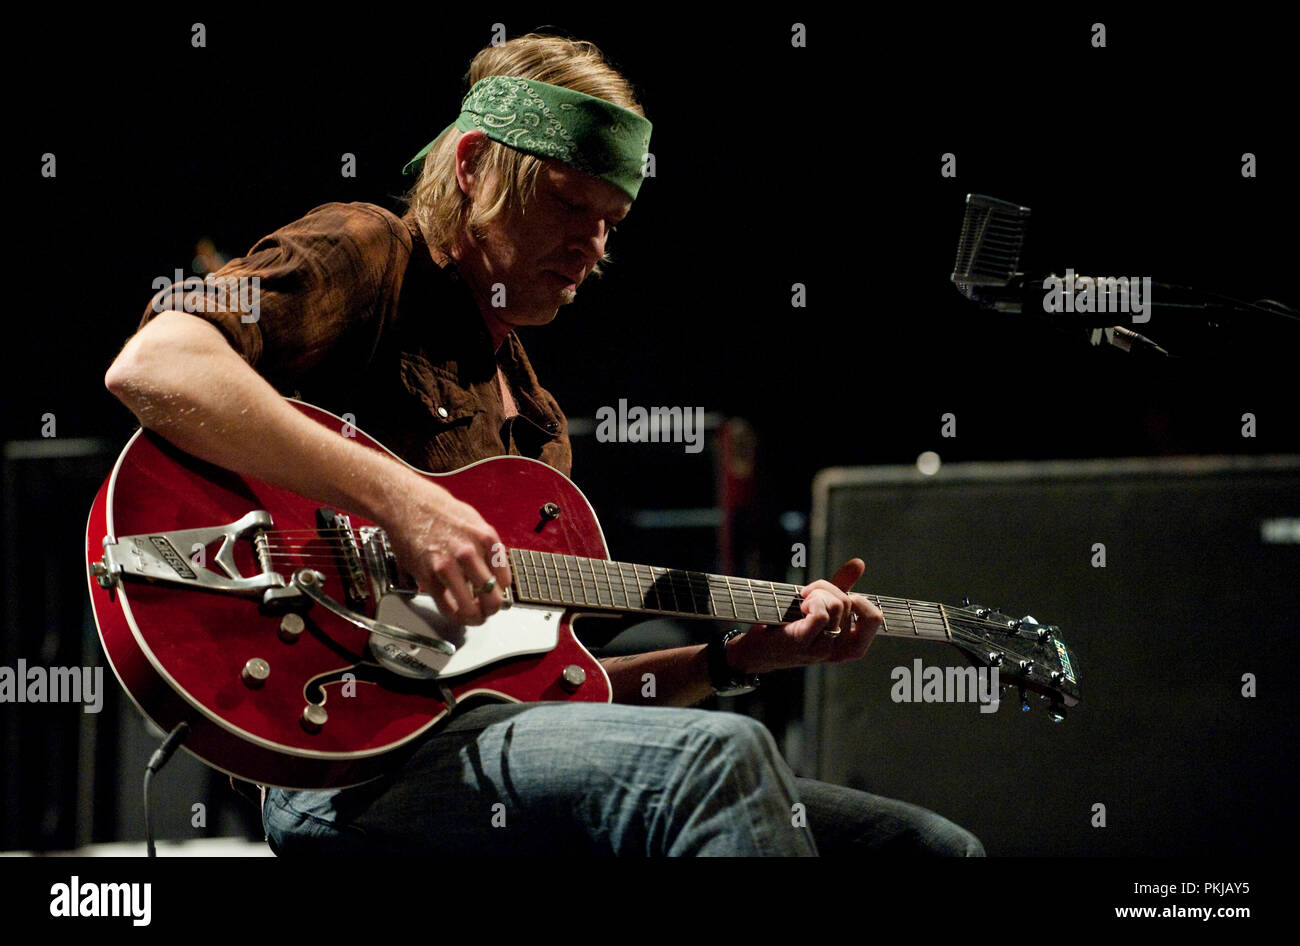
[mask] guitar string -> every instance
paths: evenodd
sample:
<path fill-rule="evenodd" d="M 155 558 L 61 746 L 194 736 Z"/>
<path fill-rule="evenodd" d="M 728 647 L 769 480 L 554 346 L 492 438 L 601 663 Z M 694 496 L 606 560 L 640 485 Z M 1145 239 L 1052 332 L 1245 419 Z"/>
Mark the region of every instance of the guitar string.
<path fill-rule="evenodd" d="M 654 612 L 717 617 L 727 620 L 750 621 L 757 623 L 789 623 L 783 618 L 801 598 L 797 593 L 804 586 L 645 566 L 653 575 L 657 570 L 659 577 L 644 589 L 635 565 L 571 556 L 573 562 L 601 563 L 603 573 L 611 563 L 620 570 L 620 579 L 624 579 L 620 566 L 631 566 L 638 591 L 642 591 L 641 609 Z M 1000 643 L 947 624 L 941 618 L 917 613 L 943 609 L 943 605 L 909 599 L 858 593 L 874 601 L 882 612 L 887 636 L 940 638 L 985 646 Z M 755 589 L 760 595 L 787 596 L 790 600 L 786 608 L 779 608 L 780 600 L 751 609 L 756 613 L 753 619 L 736 613 L 731 618 L 713 611 L 670 609 L 662 607 L 664 595 L 658 588 L 664 578 L 670 580 L 672 592 L 679 589 L 695 603 L 695 594 L 707 592 L 706 599 L 713 594 L 719 581 L 729 593 L 733 587 L 747 588 L 753 584 L 768 585 L 768 589 Z M 521 601 L 630 609 L 637 608 L 627 597 L 628 588 L 625 579 L 616 585 L 610 578 L 589 568 L 588 573 L 575 575 L 563 558 L 554 553 L 535 552 L 539 555 L 553 556 L 551 563 L 555 570 L 554 585 L 563 593 L 565 584 L 581 589 L 582 602 L 550 602 L 545 596 L 529 595 Z M 341 551 L 309 552 L 280 543 L 267 547 L 288 550 L 268 552 L 272 557 L 304 559 L 310 558 L 347 559 Z M 551 583 L 551 577 L 533 563 L 515 562 L 516 567 L 535 586 Z M 1009 629 L 1001 622 L 977 619 L 987 631 L 1005 633 Z M 1003 647 L 1002 654 L 1021 660 L 1030 660 L 1033 656 Z M 597 601 L 586 600 L 586 580 L 596 589 Z M 887 630 L 891 622 L 912 627 L 913 632 Z M 661 607 L 649 608 L 646 603 L 652 590 Z M 599 600 L 601 590 L 609 596 L 609 605 Z M 556 565 L 556 557 L 566 567 L 563 576 Z M 777 615 L 764 620 L 763 614 L 769 610 Z M 956 614 L 953 620 L 971 622 Z M 315 530 L 293 530 L 317 535 Z M 700 577 L 704 578 L 707 589 L 701 586 Z M 347 532 L 341 529 L 325 531 Z"/>
<path fill-rule="evenodd" d="M 554 581 L 543 566 L 522 562 L 523 570 L 536 576 L 539 585 L 550 583 L 563 590 L 563 585 L 581 589 L 586 578 L 603 590 L 626 590 L 628 577 L 641 588 L 643 579 L 636 569 L 647 569 L 654 579 L 649 587 L 654 590 L 665 578 L 672 582 L 672 590 L 695 588 L 699 593 L 707 590 L 701 585 L 707 583 L 709 592 L 721 581 L 727 591 L 754 586 L 754 592 L 766 596 L 774 593 L 795 596 L 805 585 L 720 575 L 690 570 L 666 568 L 575 556 L 569 557 L 578 567 L 577 573 L 558 553 L 536 552 L 537 555 L 551 556 L 558 559 L 564 573 L 552 561 Z M 288 557 L 345 560 L 349 557 L 339 550 L 311 550 L 281 543 L 267 543 L 269 554 L 276 557 Z M 938 603 L 858 592 L 862 596 L 881 602 L 893 602 L 918 608 L 938 608 Z M 620 575 L 618 585 L 608 575 L 608 566 L 614 566 Z M 584 562 L 590 565 L 584 574 L 580 568 Z"/>
<path fill-rule="evenodd" d="M 755 589 L 766 596 L 773 590 L 783 593 L 794 593 L 806 586 L 786 583 L 718 575 L 691 570 L 666 568 L 658 566 L 642 566 L 637 564 L 532 550 L 517 549 L 511 551 L 528 552 L 551 559 L 556 576 L 556 586 L 566 581 L 573 585 L 574 573 L 565 559 L 569 559 L 581 568 L 581 562 L 599 564 L 603 573 L 613 564 L 622 573 L 627 567 L 633 570 L 632 578 L 639 583 L 641 577 L 635 573 L 638 567 L 659 574 L 651 586 L 658 584 L 660 578 L 667 577 L 680 588 L 683 581 L 689 583 L 703 577 L 711 583 L 721 580 L 731 586 L 769 585 L 770 589 Z M 346 558 L 343 552 L 334 550 L 302 551 L 302 547 L 296 547 L 281 543 L 267 543 L 272 555 L 287 556 Z M 305 533 L 315 536 L 332 533 L 345 534 L 350 530 L 340 528 L 329 530 L 268 530 L 262 535 L 281 534 L 292 532 Z M 938 606 L 934 603 L 919 602 L 911 599 L 863 594 L 864 597 L 877 598 L 881 601 L 909 602 L 914 606 Z M 543 584 L 548 580 L 543 567 L 524 562 L 526 568 L 540 571 Z M 599 582 L 604 576 L 588 569 L 593 582 Z M 563 575 L 553 563 L 557 561 L 565 567 Z M 583 576 L 580 570 L 576 576 L 580 585 Z M 612 583 L 608 582 L 603 587 L 612 589 Z"/>
<path fill-rule="evenodd" d="M 572 586 L 575 576 L 566 558 L 581 567 L 581 563 L 599 564 L 603 573 L 612 565 L 620 571 L 620 578 L 624 569 L 633 569 L 633 578 L 639 583 L 640 577 L 635 570 L 642 567 L 659 576 L 652 584 L 659 584 L 658 580 L 666 576 L 680 587 L 683 581 L 697 583 L 702 576 L 711 583 L 721 581 L 731 585 L 769 585 L 770 589 L 756 589 L 763 594 L 770 594 L 772 590 L 783 593 L 796 593 L 807 585 L 719 575 L 691 570 L 639 565 L 631 563 L 523 549 L 516 549 L 511 552 L 527 552 L 546 557 L 564 566 L 563 575 L 556 569 L 556 585 L 567 581 Z M 287 556 L 346 558 L 343 552 L 335 550 L 322 550 L 304 551 L 302 546 L 297 547 L 281 543 L 267 543 L 272 555 Z M 937 603 L 920 602 L 914 599 L 858 593 L 870 598 L 919 606 L 937 607 Z M 262 535 L 301 532 L 317 535 L 332 532 L 343 534 L 348 530 L 269 530 Z M 543 583 L 547 580 L 543 567 L 524 562 L 525 569 L 540 570 Z M 605 577 L 589 568 L 589 575 L 595 583 Z M 576 575 L 579 585 L 584 577 L 580 570 Z M 605 588 L 614 587 L 611 582 L 606 582 Z"/>
<path fill-rule="evenodd" d="M 768 585 L 752 589 L 760 595 L 789 598 L 786 607 L 780 608 L 778 599 L 771 605 L 763 601 L 762 610 L 776 610 L 783 615 L 802 598 L 798 593 L 803 586 L 693 572 L 646 567 L 653 573 L 658 572 L 658 578 L 647 587 L 635 570 L 631 576 L 636 589 L 642 593 L 643 603 L 653 591 L 660 606 L 664 605 L 665 592 L 660 590 L 665 578 L 669 581 L 668 594 L 682 593 L 675 602 L 680 606 L 682 598 L 691 597 L 693 606 L 701 595 L 707 600 L 722 590 L 730 596 L 735 588 L 748 589 L 756 585 Z M 610 598 L 610 606 L 628 606 L 628 576 L 621 568 L 617 585 L 606 573 L 606 564 L 623 565 L 599 559 L 578 559 L 574 561 L 601 564 L 600 574 L 591 567 L 583 574 L 580 563 L 576 576 L 566 562 L 563 576 L 555 569 L 555 579 L 529 563 L 518 569 L 530 583 L 537 586 L 554 584 L 565 598 L 581 597 L 582 601 L 572 602 L 592 606 L 607 606 L 600 598 L 601 591 Z M 942 606 L 937 603 L 859 593 L 879 606 L 900 615 L 906 611 L 908 622 L 922 628 L 943 629 L 943 619 L 935 614 Z M 278 558 L 347 560 L 341 551 L 313 551 L 274 544 L 268 554 Z M 691 610 L 661 608 L 657 609 L 690 614 L 704 613 L 698 608 Z M 596 589 L 597 601 L 591 601 L 587 595 L 587 582 Z M 527 596 L 542 602 L 550 602 L 550 598 L 540 594 Z M 572 594 L 564 595 L 566 584 Z"/>
<path fill-rule="evenodd" d="M 654 579 L 649 587 L 663 605 L 663 595 L 657 589 L 665 577 L 670 581 L 669 590 L 678 604 L 676 592 L 680 589 L 693 600 L 695 591 L 712 593 L 717 582 L 723 582 L 723 589 L 733 598 L 735 588 L 745 589 L 752 597 L 755 591 L 761 595 L 777 594 L 796 595 L 804 586 L 691 571 L 648 566 L 531 550 L 513 550 L 530 552 L 550 559 L 555 573 L 555 586 L 562 591 L 566 582 L 573 588 L 575 578 L 569 562 L 575 563 L 578 569 L 577 583 L 585 600 L 586 593 L 581 568 L 581 562 L 589 562 L 588 575 L 599 596 L 601 590 L 609 594 L 612 607 L 616 605 L 614 590 L 621 591 L 627 607 L 624 568 L 632 568 L 632 580 L 641 591 L 641 579 L 635 570 L 639 567 L 645 567 Z M 883 609 L 886 602 L 902 604 L 908 611 L 906 623 L 933 630 L 944 630 L 943 620 L 930 617 L 918 620 L 911 610 L 918 607 L 932 610 L 940 605 L 901 598 L 863 594 Z M 286 558 L 339 560 L 348 558 L 340 551 L 307 551 L 280 543 L 267 542 L 268 554 L 274 557 Z M 305 534 L 312 536 L 339 535 L 354 535 L 351 529 L 339 527 L 331 529 L 266 530 L 263 535 Z M 544 565 L 539 567 L 532 563 L 518 563 L 528 569 L 540 571 L 540 582 L 533 583 L 550 585 L 550 578 L 546 575 Z M 619 571 L 618 589 L 607 576 L 608 567 L 611 563 Z M 678 608 L 672 613 L 701 614 L 699 609 L 687 611 Z M 595 573 L 594 563 L 600 563 L 604 576 Z M 601 602 L 584 601 L 587 606 L 606 606 Z M 991 628 L 1003 628 L 998 622 L 987 622 Z M 564 575 L 560 574 L 557 561 L 564 566 Z M 700 588 L 701 576 L 708 588 Z M 767 590 L 754 585 L 768 585 Z"/>

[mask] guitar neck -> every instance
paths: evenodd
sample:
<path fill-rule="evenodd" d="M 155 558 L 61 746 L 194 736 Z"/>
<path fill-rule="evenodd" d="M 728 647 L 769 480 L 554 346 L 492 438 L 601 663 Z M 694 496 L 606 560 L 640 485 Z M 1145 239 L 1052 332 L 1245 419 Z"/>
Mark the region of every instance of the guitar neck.
<path fill-rule="evenodd" d="M 771 582 L 514 548 L 510 553 L 515 599 L 521 603 L 544 604 L 569 609 L 588 609 L 772 625 L 788 624 L 803 618 L 801 585 Z M 879 607 L 885 618 L 879 634 L 950 641 L 952 634 L 943 604 L 873 595 L 862 595 Z"/>

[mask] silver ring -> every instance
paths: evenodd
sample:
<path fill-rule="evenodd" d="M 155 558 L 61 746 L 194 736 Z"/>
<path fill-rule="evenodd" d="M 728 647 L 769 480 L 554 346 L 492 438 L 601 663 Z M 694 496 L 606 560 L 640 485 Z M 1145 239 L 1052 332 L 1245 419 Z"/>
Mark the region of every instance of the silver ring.
<path fill-rule="evenodd" d="M 838 626 L 832 630 L 828 629 L 823 632 L 829 637 L 833 639 L 843 633 L 844 629 Z M 852 631 L 856 628 L 857 618 L 856 612 L 851 610 L 850 615 L 850 622 L 848 630 Z"/>
<path fill-rule="evenodd" d="M 491 592 L 496 586 L 496 581 L 495 577 L 491 577 L 480 586 L 474 593 L 476 597 L 485 595 Z"/>

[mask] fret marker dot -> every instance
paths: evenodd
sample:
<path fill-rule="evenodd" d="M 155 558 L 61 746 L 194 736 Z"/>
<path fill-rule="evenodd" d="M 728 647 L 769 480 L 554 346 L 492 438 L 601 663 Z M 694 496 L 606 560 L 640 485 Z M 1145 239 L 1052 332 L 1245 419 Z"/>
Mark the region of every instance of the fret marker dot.
<path fill-rule="evenodd" d="M 935 452 L 931 451 L 925 451 L 919 455 L 916 461 L 916 466 L 920 473 L 926 476 L 932 476 L 936 474 L 940 468 L 941 462 L 939 455 Z"/>

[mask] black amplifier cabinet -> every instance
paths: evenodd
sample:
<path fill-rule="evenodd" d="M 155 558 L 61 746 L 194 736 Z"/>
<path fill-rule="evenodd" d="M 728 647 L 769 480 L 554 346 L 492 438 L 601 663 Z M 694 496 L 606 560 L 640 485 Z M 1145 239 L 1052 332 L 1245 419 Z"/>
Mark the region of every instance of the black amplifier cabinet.
<path fill-rule="evenodd" d="M 1056 724 L 1033 694 L 1026 713 L 1013 689 L 991 713 L 970 702 L 903 702 L 902 669 L 967 665 L 957 650 L 943 643 L 880 637 L 863 661 L 811 669 L 806 678 L 804 725 L 792 751 L 802 773 L 927 806 L 975 831 L 992 855 L 1246 855 L 1278 852 L 1297 838 L 1296 688 L 1300 627 L 1300 456 L 952 464 L 927 477 L 913 467 L 827 469 L 815 480 L 810 573 L 822 575 L 855 554 L 868 563 L 859 591 L 957 604 L 963 599 L 1056 625 L 1076 658 L 1083 701 Z"/>

